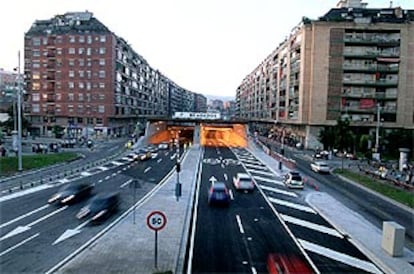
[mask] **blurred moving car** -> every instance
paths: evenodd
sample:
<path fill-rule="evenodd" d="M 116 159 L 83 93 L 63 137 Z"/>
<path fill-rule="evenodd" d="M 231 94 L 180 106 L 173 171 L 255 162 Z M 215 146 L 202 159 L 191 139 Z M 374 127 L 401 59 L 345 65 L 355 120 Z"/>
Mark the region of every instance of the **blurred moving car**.
<path fill-rule="evenodd" d="M 48 201 L 48 203 L 69 204 L 77 202 L 90 196 L 92 192 L 93 186 L 92 184 L 83 183 L 80 183 L 76 184 L 70 184 L 62 187 L 54 194 L 52 196 Z"/>
<path fill-rule="evenodd" d="M 150 159 L 151 159 L 152 155 L 151 151 L 147 150 L 149 149 L 143 148 L 139 148 L 141 149 L 136 150 L 136 154 L 138 155 L 139 160 L 144 161 Z"/>
<path fill-rule="evenodd" d="M 319 173 L 328 173 L 330 172 L 330 168 L 328 164 L 326 162 L 322 161 L 315 161 L 311 163 L 310 166 L 313 171 Z"/>
<path fill-rule="evenodd" d="M 216 183 L 212 183 L 209 189 L 208 194 L 208 203 L 210 206 L 215 205 L 221 205 L 228 206 L 230 202 L 230 196 L 229 191 L 225 183 L 223 182 L 214 182 Z"/>
<path fill-rule="evenodd" d="M 303 189 L 304 187 L 304 183 L 302 177 L 299 172 L 293 171 L 289 171 L 285 176 L 283 182 L 290 188 L 299 188 Z"/>
<path fill-rule="evenodd" d="M 267 267 L 269 274 L 310 274 L 315 273 L 308 264 L 299 258 L 293 255 L 289 255 L 273 253 L 268 255 L 267 262 Z"/>
<path fill-rule="evenodd" d="M 83 219 L 90 216 L 92 222 L 98 222 L 103 221 L 110 217 L 114 213 L 118 210 L 119 204 L 119 192 L 113 192 L 111 193 L 103 194 L 99 194 L 95 196 L 89 201 L 87 205 L 82 208 L 77 214 L 76 217 L 79 219 Z"/>
<path fill-rule="evenodd" d="M 253 178 L 252 180 L 251 176 L 246 173 L 237 173 L 235 177 L 233 177 L 233 183 L 236 190 L 242 190 L 253 191 L 255 186 L 254 183 Z"/>

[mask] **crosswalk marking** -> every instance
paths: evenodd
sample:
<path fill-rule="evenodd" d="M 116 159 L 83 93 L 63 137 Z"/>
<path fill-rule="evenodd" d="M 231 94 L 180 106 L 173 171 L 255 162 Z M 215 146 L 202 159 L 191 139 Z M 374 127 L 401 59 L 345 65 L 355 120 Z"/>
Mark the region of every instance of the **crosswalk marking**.
<path fill-rule="evenodd" d="M 334 229 L 321 225 L 316 224 L 308 221 L 303 220 L 290 216 L 283 214 L 281 214 L 282 218 L 287 222 L 291 223 L 304 227 L 321 232 L 327 234 L 337 237 L 342 239 L 344 237 L 339 232 Z"/>
<path fill-rule="evenodd" d="M 372 273 L 382 273 L 375 265 L 370 262 L 359 259 L 333 250 L 301 239 L 297 239 L 303 247 L 305 249 L 315 253 L 329 258 L 343 263 L 363 270 Z"/>
<path fill-rule="evenodd" d="M 249 168 L 255 169 L 266 170 L 268 171 L 269 170 L 266 166 L 260 165 L 255 165 L 247 163 L 244 164 L 244 165 Z"/>
<path fill-rule="evenodd" d="M 263 185 L 259 184 L 261 185 L 259 185 L 261 189 L 273 192 L 280 194 L 281 194 L 293 197 L 298 197 L 296 193 L 294 192 L 287 191 L 276 188 L 270 187 Z"/>
<path fill-rule="evenodd" d="M 305 206 L 282 200 L 269 197 L 268 199 L 273 203 L 284 206 L 299 210 L 310 213 L 317 214 L 313 209 L 307 206 Z"/>
<path fill-rule="evenodd" d="M 277 185 L 284 186 L 284 183 L 277 180 L 278 179 L 273 178 L 269 178 L 253 175 L 255 176 L 253 176 L 255 180 L 256 180 L 272 183 Z"/>
<path fill-rule="evenodd" d="M 249 168 L 246 169 L 249 171 L 249 172 L 263 175 L 274 175 L 269 171 L 265 171 L 267 172 L 262 171 Z"/>
<path fill-rule="evenodd" d="M 118 166 L 122 165 L 124 164 L 116 161 L 112 161 L 111 163 Z"/>
<path fill-rule="evenodd" d="M 82 171 L 84 172 L 81 172 L 81 175 L 86 177 L 92 175 L 92 174 L 86 171 Z"/>
<path fill-rule="evenodd" d="M 109 170 L 108 169 L 108 168 L 103 166 L 98 166 L 97 168 L 103 171 Z"/>

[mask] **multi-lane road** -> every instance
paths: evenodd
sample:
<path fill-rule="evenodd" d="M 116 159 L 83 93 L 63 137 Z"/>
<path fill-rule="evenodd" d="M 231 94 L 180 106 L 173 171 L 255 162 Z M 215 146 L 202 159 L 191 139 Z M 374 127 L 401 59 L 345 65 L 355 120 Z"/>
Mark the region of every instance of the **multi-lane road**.
<path fill-rule="evenodd" d="M 280 173 L 275 172 L 275 167 L 270 168 L 247 150 L 241 148 L 205 147 L 203 153 L 200 178 L 199 185 L 194 217 L 195 221 L 194 233 L 189 241 L 193 242 L 189 264 L 192 273 L 226 272 L 231 273 L 267 273 L 266 258 L 271 253 L 283 254 L 300 260 L 315 272 L 330 273 L 356 272 L 361 273 L 381 273 L 378 267 L 352 244 L 345 235 L 338 231 L 307 204 L 305 198 L 308 193 L 314 190 L 306 186 L 304 190 L 291 190 L 283 184 Z M 160 182 L 174 168 L 176 161 L 175 154 L 177 150 L 165 150 L 158 153 L 157 157 L 146 161 L 132 162 L 122 156 L 51 184 L 47 184 L 17 198 L 12 199 L 8 196 L 0 197 L 0 268 L 3 273 L 27 272 L 36 273 L 45 272 L 102 232 Z M 102 225 L 95 226 L 90 224 L 89 220 L 78 221 L 75 216 L 86 201 L 69 206 L 54 206 L 47 203 L 48 198 L 63 184 L 71 183 L 68 181 L 94 183 L 94 194 L 108 192 L 119 191 L 121 196 L 120 210 Z M 230 190 L 232 199 L 229 207 L 210 207 L 207 203 L 207 193 L 210 183 L 216 180 L 225 182 Z M 233 177 L 238 172 L 250 173 L 256 184 L 256 188 L 252 193 L 236 192 L 232 184 Z M 336 184 L 339 189 L 341 184 L 330 180 L 338 179 L 333 176 L 321 176 L 309 173 L 320 186 L 320 190 L 335 191 L 325 185 Z M 304 175 L 310 169 L 301 163 Z"/>
<path fill-rule="evenodd" d="M 139 162 L 132 162 L 128 159 L 121 158 L 93 168 L 73 176 L 70 180 L 77 183 L 84 182 L 94 185 L 93 194 L 117 191 L 121 194 L 120 210 L 102 225 L 95 226 L 90 224 L 90 219 L 81 222 L 76 219 L 76 214 L 87 201 L 83 201 L 69 206 L 57 206 L 46 203 L 62 184 L 70 183 L 68 177 L 55 184 L 44 187 L 37 191 L 33 188 L 33 192 L 10 200 L 7 196 L 1 197 L 0 251 L 1 273 L 19 273 L 23 272 L 38 273 L 44 272 L 49 269 L 103 230 L 106 226 L 131 207 L 160 181 L 175 165 L 175 151 L 159 151 L 157 158 Z"/>

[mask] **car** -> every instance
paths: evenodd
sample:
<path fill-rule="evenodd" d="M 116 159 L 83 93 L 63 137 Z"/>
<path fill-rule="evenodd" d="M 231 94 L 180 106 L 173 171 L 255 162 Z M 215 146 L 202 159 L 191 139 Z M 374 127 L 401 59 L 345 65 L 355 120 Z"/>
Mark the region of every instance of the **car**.
<path fill-rule="evenodd" d="M 169 146 L 168 142 L 163 142 L 158 144 L 158 149 L 162 150 L 166 150 L 170 147 Z"/>
<path fill-rule="evenodd" d="M 220 205 L 229 206 L 230 202 L 230 196 L 229 191 L 225 183 L 223 182 L 214 182 L 213 184 L 212 182 L 208 192 L 208 204 L 211 206 L 216 205 Z"/>
<path fill-rule="evenodd" d="M 110 192 L 112 193 L 99 194 L 90 199 L 90 201 L 77 213 L 76 217 L 80 220 L 89 217 L 91 218 L 91 221 L 97 223 L 105 220 L 117 211 L 119 207 L 119 192 Z"/>
<path fill-rule="evenodd" d="M 152 155 L 151 151 L 147 150 L 149 149 L 143 148 L 141 148 L 137 150 L 136 153 L 138 156 L 139 160 L 144 161 L 150 159 L 151 159 Z"/>
<path fill-rule="evenodd" d="M 135 161 L 139 159 L 139 155 L 135 153 L 130 153 L 124 157 L 131 159 L 133 161 Z"/>
<path fill-rule="evenodd" d="M 328 164 L 326 162 L 322 161 L 315 161 L 311 163 L 310 166 L 313 171 L 319 173 L 328 173 L 330 172 L 330 168 Z"/>
<path fill-rule="evenodd" d="M 54 194 L 52 196 L 48 201 L 49 204 L 55 203 L 64 205 L 66 204 L 70 204 L 75 203 L 88 197 L 91 196 L 93 187 L 95 187 L 91 184 L 85 183 L 79 183 L 75 184 L 70 184 L 62 187 Z"/>
<path fill-rule="evenodd" d="M 305 274 L 313 274 L 314 272 L 310 266 L 303 260 L 294 255 L 288 255 L 276 253 L 270 253 L 267 258 L 267 267 L 269 274 L 294 274 L 298 273 Z"/>
<path fill-rule="evenodd" d="M 235 188 L 237 191 L 242 190 L 253 191 L 255 187 L 254 181 L 253 180 L 249 174 L 245 173 L 237 173 L 235 177 L 233 177 L 233 184 Z"/>
<path fill-rule="evenodd" d="M 293 171 L 289 171 L 285 176 L 283 182 L 290 188 L 299 188 L 303 189 L 304 187 L 304 183 L 302 177 L 299 172 Z"/>

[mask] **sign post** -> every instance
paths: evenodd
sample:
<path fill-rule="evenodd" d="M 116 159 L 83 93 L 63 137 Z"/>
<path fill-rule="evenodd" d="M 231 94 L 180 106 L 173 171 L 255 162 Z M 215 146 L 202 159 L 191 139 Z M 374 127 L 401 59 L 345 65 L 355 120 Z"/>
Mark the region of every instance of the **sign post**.
<path fill-rule="evenodd" d="M 155 231 L 155 236 L 154 251 L 155 249 L 154 256 L 154 266 L 157 270 L 158 249 L 158 230 L 160 230 L 164 228 L 166 224 L 167 220 L 167 219 L 164 213 L 160 211 L 151 211 L 147 216 L 147 226 L 151 229 Z"/>

